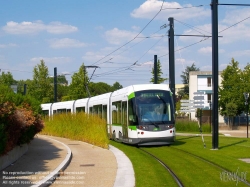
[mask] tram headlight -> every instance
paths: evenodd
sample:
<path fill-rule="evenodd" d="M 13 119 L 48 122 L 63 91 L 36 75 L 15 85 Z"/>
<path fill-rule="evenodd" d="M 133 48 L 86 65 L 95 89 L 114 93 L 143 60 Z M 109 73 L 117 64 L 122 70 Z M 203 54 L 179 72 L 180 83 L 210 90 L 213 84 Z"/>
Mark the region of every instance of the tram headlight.
<path fill-rule="evenodd" d="M 171 128 L 173 128 L 173 125 L 167 125 L 166 127 L 170 129 Z"/>

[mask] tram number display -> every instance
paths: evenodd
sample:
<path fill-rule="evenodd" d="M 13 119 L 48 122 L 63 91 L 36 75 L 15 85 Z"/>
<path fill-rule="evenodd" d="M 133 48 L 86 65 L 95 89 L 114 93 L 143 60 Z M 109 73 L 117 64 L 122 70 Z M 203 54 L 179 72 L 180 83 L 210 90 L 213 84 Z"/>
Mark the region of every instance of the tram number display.
<path fill-rule="evenodd" d="M 164 93 L 162 92 L 156 93 L 158 92 L 153 92 L 155 93 L 141 93 L 139 97 L 144 98 L 157 97 L 157 96 L 160 97 L 158 96 L 163 97 L 164 95 Z"/>

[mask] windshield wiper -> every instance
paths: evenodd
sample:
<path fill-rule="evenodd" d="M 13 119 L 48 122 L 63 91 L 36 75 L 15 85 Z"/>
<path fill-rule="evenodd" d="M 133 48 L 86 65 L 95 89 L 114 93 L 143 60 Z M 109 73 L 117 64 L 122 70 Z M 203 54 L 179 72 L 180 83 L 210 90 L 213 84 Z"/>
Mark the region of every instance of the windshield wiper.
<path fill-rule="evenodd" d="M 146 119 L 150 122 L 156 127 L 159 128 L 159 125 L 158 125 L 154 122 L 148 118 L 147 117 L 143 117 L 144 118 Z M 141 118 L 142 119 L 142 116 Z M 142 121 L 142 120 L 141 120 L 141 121 Z"/>

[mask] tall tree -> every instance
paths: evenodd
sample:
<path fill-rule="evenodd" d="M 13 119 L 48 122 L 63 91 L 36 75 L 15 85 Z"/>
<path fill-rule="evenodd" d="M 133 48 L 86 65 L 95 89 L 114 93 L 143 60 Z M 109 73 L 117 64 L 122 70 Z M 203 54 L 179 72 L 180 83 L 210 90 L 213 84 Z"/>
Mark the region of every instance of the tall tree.
<path fill-rule="evenodd" d="M 163 78 L 162 75 L 163 74 L 162 70 L 161 66 L 162 68 L 161 63 L 159 59 L 157 62 L 157 76 L 158 84 L 162 83 L 167 80 L 169 79 L 167 78 Z M 152 83 L 154 83 L 155 79 L 154 81 L 154 67 L 153 67 L 151 72 L 152 76 L 151 80 L 149 81 Z"/>
<path fill-rule="evenodd" d="M 111 92 L 113 91 L 112 87 L 106 83 L 102 82 L 95 83 L 91 82 L 89 85 L 90 93 L 91 91 L 91 96 L 94 96 L 106 93 Z"/>
<path fill-rule="evenodd" d="M 228 109 L 227 105 L 230 103 L 234 103 L 237 107 L 237 111 L 236 113 L 237 115 L 241 114 L 244 109 L 244 95 L 243 95 L 245 87 L 242 76 L 244 75 L 239 67 L 239 62 L 238 62 L 233 59 L 232 59 L 228 66 L 222 71 L 221 75 L 222 81 L 221 80 L 221 85 L 219 88 L 218 97 L 219 95 L 219 101 L 218 105 L 220 109 L 220 114 L 224 116 L 228 116 Z"/>
<path fill-rule="evenodd" d="M 113 91 L 119 90 L 120 89 L 124 87 L 118 82 L 115 82 L 112 86 Z"/>
<path fill-rule="evenodd" d="M 46 66 L 44 61 L 42 59 L 38 65 L 34 67 L 33 74 L 33 79 L 29 85 L 28 86 L 28 94 L 34 97 L 41 102 L 44 103 L 53 101 L 53 87 L 50 82 L 49 75 L 48 67 Z"/>
<path fill-rule="evenodd" d="M 200 71 L 200 69 L 196 67 L 194 63 L 190 66 L 187 66 L 185 70 L 183 72 L 182 70 L 182 75 L 181 76 L 183 84 L 189 84 L 189 72 L 192 71 Z"/>
<path fill-rule="evenodd" d="M 89 80 L 88 75 L 85 67 L 83 62 L 78 71 L 72 75 L 72 81 L 69 87 L 69 94 L 71 99 L 77 99 L 84 98 L 88 97 L 88 93 L 86 89 L 87 84 L 88 86 Z"/>
<path fill-rule="evenodd" d="M 180 92 L 182 93 L 180 94 L 189 95 L 189 72 L 192 71 L 200 71 L 200 69 L 196 67 L 194 63 L 190 66 L 187 66 L 185 70 L 183 71 L 182 72 L 181 79 L 182 77 L 182 83 L 185 84 L 183 91 L 184 92 Z"/>
<path fill-rule="evenodd" d="M 6 72 L 2 72 L 2 74 L 0 76 L 0 84 L 3 84 L 9 86 L 16 84 L 18 83 L 16 82 L 18 81 L 14 80 L 13 76 L 10 72 L 4 73 Z"/>

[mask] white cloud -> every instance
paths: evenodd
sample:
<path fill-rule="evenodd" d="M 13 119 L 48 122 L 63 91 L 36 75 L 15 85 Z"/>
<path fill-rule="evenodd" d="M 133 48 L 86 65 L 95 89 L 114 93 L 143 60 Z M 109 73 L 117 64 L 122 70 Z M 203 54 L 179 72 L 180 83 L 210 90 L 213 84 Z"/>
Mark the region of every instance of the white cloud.
<path fill-rule="evenodd" d="M 212 52 L 212 47 L 203 47 L 197 51 L 200 53 L 205 54 L 211 54 Z"/>
<path fill-rule="evenodd" d="M 241 23 L 240 24 L 248 25 L 246 24 L 250 25 L 250 23 L 249 18 L 247 22 L 247 20 L 242 22 L 241 21 L 244 19 L 249 17 L 250 15 L 250 8 L 242 8 L 240 9 L 233 10 L 231 9 L 226 12 L 226 16 L 225 17 L 222 21 L 222 23 L 229 25 L 236 24 L 234 23 L 241 22 Z"/>
<path fill-rule="evenodd" d="M 45 64 L 63 64 L 72 62 L 72 59 L 69 57 L 33 57 L 35 58 L 31 58 L 30 60 L 32 63 L 36 63 L 36 64 L 40 63 L 41 60 L 44 60 Z"/>
<path fill-rule="evenodd" d="M 241 57 L 246 56 L 244 57 L 250 56 L 250 50 L 243 50 L 241 51 L 235 51 L 231 53 L 230 52 L 230 56 L 237 57 Z"/>
<path fill-rule="evenodd" d="M 0 48 L 5 48 L 12 47 L 16 47 L 18 45 L 16 44 L 11 43 L 7 44 L 0 44 Z"/>
<path fill-rule="evenodd" d="M 53 48 L 76 48 L 85 47 L 86 45 L 86 44 L 77 40 L 68 38 L 64 38 L 62 39 L 54 39 L 50 40 L 50 47 Z"/>
<path fill-rule="evenodd" d="M 7 22 L 6 26 L 5 26 L 1 29 L 4 29 L 2 30 L 9 34 L 36 34 L 40 32 L 45 31 L 49 33 L 56 34 L 61 34 L 74 32 L 78 31 L 77 27 L 76 27 L 69 25 L 63 24 L 59 22 L 52 22 L 47 25 L 42 22 L 43 21 L 25 22 L 26 21 L 19 23 L 13 21 L 9 21 L 11 22 Z"/>
<path fill-rule="evenodd" d="M 212 66 L 203 66 L 199 69 L 202 71 L 212 71 Z"/>
<path fill-rule="evenodd" d="M 178 8 L 189 7 L 193 6 L 191 4 L 181 5 L 177 2 L 164 2 L 161 12 L 157 16 L 155 19 L 159 19 L 166 20 L 170 17 L 174 17 L 176 19 L 182 19 L 180 20 L 195 18 L 202 18 L 207 17 L 211 15 L 211 10 L 209 9 L 204 9 L 203 7 L 199 7 L 185 8 L 180 11 L 179 9 L 170 9 L 173 8 Z M 143 18 L 152 19 L 160 9 L 162 5 L 162 1 L 158 0 L 147 0 L 138 8 L 134 10 L 131 14 L 132 17 L 139 18 Z"/>
<path fill-rule="evenodd" d="M 112 44 L 118 45 L 123 44 L 126 42 L 130 41 L 131 40 L 137 36 L 138 32 L 133 32 L 124 30 L 120 30 L 117 28 L 115 28 L 111 30 L 105 32 L 105 37 L 108 42 Z M 142 36 L 141 34 L 140 36 Z"/>

